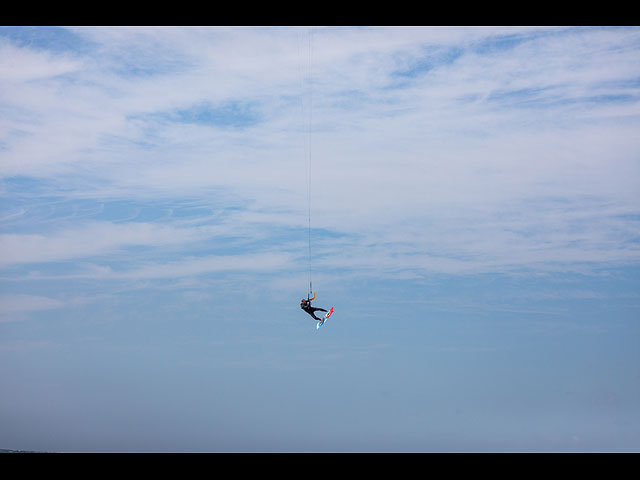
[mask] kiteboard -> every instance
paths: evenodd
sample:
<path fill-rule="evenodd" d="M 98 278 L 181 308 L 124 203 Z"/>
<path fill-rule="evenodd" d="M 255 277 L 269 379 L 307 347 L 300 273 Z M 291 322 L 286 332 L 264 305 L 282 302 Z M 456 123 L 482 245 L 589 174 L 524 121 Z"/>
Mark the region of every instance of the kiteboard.
<path fill-rule="evenodd" d="M 318 323 L 316 328 L 319 329 L 332 314 L 334 309 L 332 306 L 331 309 L 324 315 L 323 319 L 319 322 Z"/>

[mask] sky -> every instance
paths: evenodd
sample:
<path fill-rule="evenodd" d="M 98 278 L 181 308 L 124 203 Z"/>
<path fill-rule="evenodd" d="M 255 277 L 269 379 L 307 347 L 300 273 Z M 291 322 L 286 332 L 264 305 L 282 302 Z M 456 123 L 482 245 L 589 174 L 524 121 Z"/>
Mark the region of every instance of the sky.
<path fill-rule="evenodd" d="M 640 29 L 611 27 L 1 27 L 0 44 L 0 449 L 68 452 L 640 452 Z M 298 306 L 313 281 L 314 306 L 336 309 L 322 329 Z"/>

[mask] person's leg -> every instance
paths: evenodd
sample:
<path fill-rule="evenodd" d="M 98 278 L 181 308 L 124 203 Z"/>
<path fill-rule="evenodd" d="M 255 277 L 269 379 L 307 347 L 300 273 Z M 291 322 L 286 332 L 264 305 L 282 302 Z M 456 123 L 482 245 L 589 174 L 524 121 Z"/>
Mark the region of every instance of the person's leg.
<path fill-rule="evenodd" d="M 327 312 L 328 311 L 322 308 L 317 307 L 313 307 L 314 312 L 317 311 Z M 314 315 L 314 318 L 316 318 L 320 321 L 322 321 L 322 320 L 318 318 Z"/>

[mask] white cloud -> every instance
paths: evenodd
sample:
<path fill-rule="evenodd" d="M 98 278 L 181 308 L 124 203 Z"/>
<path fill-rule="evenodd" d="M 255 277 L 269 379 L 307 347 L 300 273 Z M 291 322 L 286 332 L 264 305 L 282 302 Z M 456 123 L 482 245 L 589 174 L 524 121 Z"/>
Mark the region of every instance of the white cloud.
<path fill-rule="evenodd" d="M 138 222 L 119 224 L 92 221 L 80 226 L 58 231 L 48 234 L 22 234 L 12 233 L 0 234 L 0 267 L 5 267 L 12 264 L 61 261 L 114 253 L 131 246 L 161 246 L 182 244 L 192 242 L 210 235 L 213 229 L 194 228 L 188 229 Z"/>
<path fill-rule="evenodd" d="M 292 265 L 291 256 L 283 253 L 258 253 L 256 254 L 226 255 L 209 256 L 194 258 L 189 258 L 172 262 L 147 265 L 129 271 L 113 273 L 112 277 L 119 278 L 146 279 L 169 278 L 176 278 L 188 276 L 194 276 L 217 272 L 240 272 L 244 271 L 253 272 L 271 272 L 284 269 Z"/>
<path fill-rule="evenodd" d="M 77 72 L 82 66 L 81 62 L 68 55 L 53 55 L 49 53 L 36 50 L 29 48 L 21 48 L 7 42 L 0 41 L 0 83 L 5 87 L 9 84 L 15 85 L 19 83 L 31 82 L 37 80 L 49 79 L 61 75 Z"/>
<path fill-rule="evenodd" d="M 66 302 L 48 297 L 24 294 L 4 294 L 0 296 L 0 316 L 11 314 L 54 309 L 66 306 Z"/>
<path fill-rule="evenodd" d="M 251 253 L 220 255 L 205 255 L 197 257 L 187 257 L 167 262 L 159 261 L 142 261 L 132 262 L 124 268 L 113 268 L 109 265 L 80 263 L 76 273 L 50 275 L 37 272 L 31 272 L 23 277 L 16 277 L 22 280 L 84 279 L 101 280 L 153 280 L 168 279 L 175 280 L 217 273 L 250 273 L 254 274 L 290 271 L 294 264 L 294 258 L 291 254 L 278 252 Z"/>
<path fill-rule="evenodd" d="M 371 260 L 369 243 L 394 245 L 401 257 L 375 260 L 398 268 L 433 268 L 454 272 L 526 263 L 565 261 L 637 262 L 635 216 L 640 205 L 637 121 L 640 117 L 638 29 L 331 28 L 314 31 L 313 56 L 312 225 L 365 241 L 341 247 L 357 266 Z M 97 45 L 98 61 L 87 56 L 61 57 L 11 46 L 7 56 L 50 73 L 38 76 L 32 66 L 9 82 L 2 101 L 18 112 L 3 119 L 4 150 L 0 152 L 0 174 L 53 177 L 85 195 L 105 193 L 147 198 L 189 195 L 213 198 L 220 189 L 244 200 L 245 210 L 230 217 L 227 229 L 254 227 L 257 235 L 276 224 L 302 227 L 306 220 L 306 107 L 304 93 L 308 46 L 305 29 L 253 28 L 82 28 L 74 31 Z M 50 235 L 3 233 L 3 262 L 53 261 L 111 252 L 129 245 L 183 244 L 201 238 L 204 233 L 170 226 L 93 224 Z M 261 121 L 241 128 L 175 122 L 169 115 L 177 109 L 239 101 L 254 104 Z M 51 75 L 56 71 L 70 73 L 73 82 L 62 82 Z M 396 75 L 427 64 L 432 65 L 421 74 Z M 187 263 L 175 269 L 198 269 Z"/>

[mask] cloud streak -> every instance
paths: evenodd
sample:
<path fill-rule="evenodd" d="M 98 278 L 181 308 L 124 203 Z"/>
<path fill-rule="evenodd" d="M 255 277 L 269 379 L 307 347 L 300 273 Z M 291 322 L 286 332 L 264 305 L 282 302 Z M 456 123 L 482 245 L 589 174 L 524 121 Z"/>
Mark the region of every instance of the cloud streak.
<path fill-rule="evenodd" d="M 0 259 L 0 266 L 5 266 L 22 263 L 54 262 L 116 253 L 131 246 L 146 246 L 153 247 L 187 243 L 203 237 L 203 231 L 196 229 L 180 229 L 147 223 L 136 223 L 116 224 L 105 222 L 90 222 L 82 226 L 67 229 L 51 234 L 0 234 L 0 249 L 3 253 Z"/>

